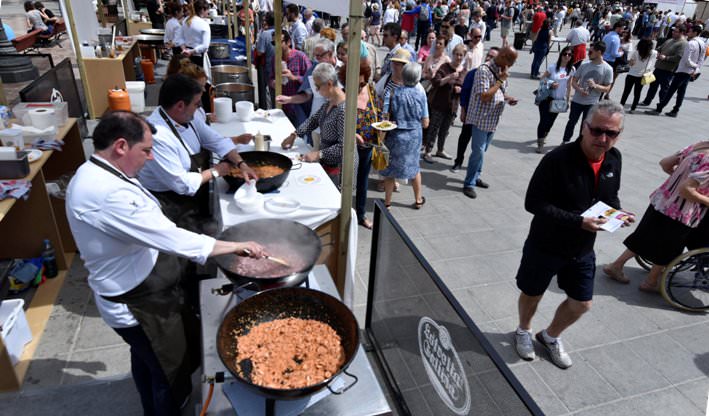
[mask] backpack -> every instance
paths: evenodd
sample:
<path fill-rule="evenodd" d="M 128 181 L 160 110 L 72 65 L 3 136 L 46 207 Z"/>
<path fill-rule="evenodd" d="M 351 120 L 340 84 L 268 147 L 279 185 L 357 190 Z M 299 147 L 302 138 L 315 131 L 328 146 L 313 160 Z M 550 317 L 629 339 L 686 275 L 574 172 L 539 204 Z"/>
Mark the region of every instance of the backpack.
<path fill-rule="evenodd" d="M 422 4 L 420 7 L 420 11 L 418 16 L 418 20 L 421 21 L 428 21 L 430 12 L 429 6 Z"/>

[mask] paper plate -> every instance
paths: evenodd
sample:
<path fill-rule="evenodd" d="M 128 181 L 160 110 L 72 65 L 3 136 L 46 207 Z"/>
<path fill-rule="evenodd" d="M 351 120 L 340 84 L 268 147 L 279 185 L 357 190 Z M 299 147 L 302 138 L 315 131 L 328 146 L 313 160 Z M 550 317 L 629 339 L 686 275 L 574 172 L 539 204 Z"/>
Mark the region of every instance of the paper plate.
<path fill-rule="evenodd" d="M 265 201 L 264 205 L 267 210 L 274 213 L 285 214 L 293 212 L 299 209 L 301 205 L 299 202 L 293 199 L 282 197 L 274 197 Z"/>
<path fill-rule="evenodd" d="M 31 149 L 30 151 L 29 149 L 27 156 L 28 156 L 28 160 L 30 163 L 34 162 L 38 160 L 42 157 L 43 153 L 41 150 L 37 149 Z"/>
<path fill-rule="evenodd" d="M 376 129 L 382 131 L 390 131 L 395 129 L 398 127 L 395 123 L 388 121 L 379 121 L 381 122 L 372 123 L 371 126 Z"/>

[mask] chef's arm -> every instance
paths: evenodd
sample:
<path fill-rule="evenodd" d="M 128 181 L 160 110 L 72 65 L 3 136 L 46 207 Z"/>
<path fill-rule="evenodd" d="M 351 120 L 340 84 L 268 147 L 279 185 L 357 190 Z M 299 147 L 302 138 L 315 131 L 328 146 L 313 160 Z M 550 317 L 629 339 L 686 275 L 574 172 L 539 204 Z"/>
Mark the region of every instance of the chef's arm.
<path fill-rule="evenodd" d="M 234 253 L 241 256 L 248 256 L 256 258 L 259 258 L 266 254 L 263 247 L 259 244 L 251 241 L 243 242 L 232 242 L 216 240 L 212 252 L 210 253 L 210 257 L 226 254 Z"/>

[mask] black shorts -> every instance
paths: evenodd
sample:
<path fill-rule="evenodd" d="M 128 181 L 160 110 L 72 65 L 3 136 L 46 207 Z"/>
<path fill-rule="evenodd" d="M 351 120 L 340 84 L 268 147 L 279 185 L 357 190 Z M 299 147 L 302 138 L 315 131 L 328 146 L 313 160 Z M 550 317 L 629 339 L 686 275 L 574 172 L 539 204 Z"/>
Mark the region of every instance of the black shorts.
<path fill-rule="evenodd" d="M 529 296 L 540 296 L 546 291 L 554 275 L 556 275 L 558 287 L 563 290 L 569 298 L 579 301 L 590 301 L 593 296 L 593 289 L 596 266 L 596 258 L 594 250 L 576 257 L 568 257 L 552 254 L 538 249 L 525 241 L 521 263 L 516 278 L 518 288 L 525 294 Z"/>

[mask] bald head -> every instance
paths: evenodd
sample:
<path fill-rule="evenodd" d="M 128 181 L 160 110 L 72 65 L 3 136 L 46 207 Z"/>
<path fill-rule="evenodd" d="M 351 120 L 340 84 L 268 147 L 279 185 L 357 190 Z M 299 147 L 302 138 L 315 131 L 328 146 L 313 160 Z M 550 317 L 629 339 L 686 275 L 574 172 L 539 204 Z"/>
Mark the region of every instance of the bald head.
<path fill-rule="evenodd" d="M 473 45 L 476 45 L 481 42 L 482 37 L 482 33 L 480 29 L 478 28 L 472 28 L 468 33 L 469 38 L 472 42 Z"/>

